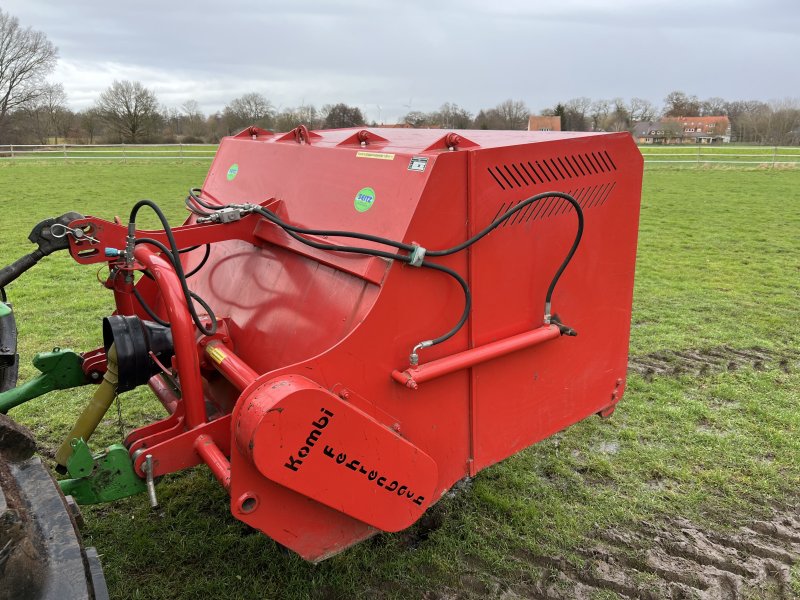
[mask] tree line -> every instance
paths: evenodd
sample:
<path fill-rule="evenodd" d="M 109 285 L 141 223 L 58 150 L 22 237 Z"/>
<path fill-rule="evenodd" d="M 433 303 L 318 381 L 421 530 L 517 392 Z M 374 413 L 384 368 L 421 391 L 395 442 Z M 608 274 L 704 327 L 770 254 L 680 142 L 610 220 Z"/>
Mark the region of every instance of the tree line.
<path fill-rule="evenodd" d="M 58 51 L 42 32 L 22 27 L 16 19 L 0 9 L 0 144 L 93 143 L 214 143 L 251 125 L 274 131 L 287 131 L 301 124 L 314 129 L 380 125 L 367 122 L 360 108 L 343 103 L 327 104 L 318 109 L 312 103 L 278 110 L 265 95 L 253 91 L 232 100 L 220 111 L 205 115 L 197 100 L 191 99 L 176 107 L 162 106 L 153 90 L 136 81 L 116 81 L 99 95 L 93 106 L 80 111 L 70 110 L 63 85 L 45 80 L 55 67 Z M 675 90 L 665 97 L 660 107 L 645 98 L 592 99 L 587 97 L 572 98 L 542 110 L 539 114 L 560 117 L 562 131 L 631 131 L 636 123 L 671 116 L 727 116 L 731 123 L 733 140 L 738 142 L 777 145 L 800 144 L 800 100 L 792 99 L 767 103 L 759 100 L 728 100 L 717 97 L 704 99 Z M 449 101 L 433 112 L 410 111 L 400 120 L 403 126 L 455 129 L 489 129 L 526 130 L 531 111 L 524 101 L 510 99 L 475 113 Z"/>

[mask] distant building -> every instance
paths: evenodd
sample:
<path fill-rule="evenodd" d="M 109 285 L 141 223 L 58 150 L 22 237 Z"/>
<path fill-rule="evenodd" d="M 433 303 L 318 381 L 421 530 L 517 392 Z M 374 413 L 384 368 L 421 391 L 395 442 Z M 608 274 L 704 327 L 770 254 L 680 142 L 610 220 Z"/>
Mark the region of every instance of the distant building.
<path fill-rule="evenodd" d="M 657 121 L 638 122 L 634 125 L 633 136 L 639 144 L 684 144 L 688 143 L 707 144 L 729 143 L 731 138 L 731 129 L 730 122 L 727 116 L 712 116 L 706 117 L 691 116 L 687 117 L 665 117 Z"/>
<path fill-rule="evenodd" d="M 561 120 L 560 116 L 529 116 L 528 131 L 561 131 Z"/>

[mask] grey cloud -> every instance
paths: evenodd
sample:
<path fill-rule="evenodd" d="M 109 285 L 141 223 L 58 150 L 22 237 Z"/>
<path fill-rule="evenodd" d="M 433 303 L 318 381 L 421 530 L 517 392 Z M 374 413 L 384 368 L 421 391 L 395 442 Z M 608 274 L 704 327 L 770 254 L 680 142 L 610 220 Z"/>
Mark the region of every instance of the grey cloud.
<path fill-rule="evenodd" d="M 534 111 L 575 96 L 644 96 L 658 103 L 669 90 L 680 89 L 699 95 L 766 99 L 796 95 L 796 56 L 800 56 L 800 4 L 794 0 L 710 0 L 703 2 L 684 0 L 563 0 L 559 2 L 450 0 L 436 2 L 408 1 L 277 2 L 141 1 L 130 3 L 83 1 L 51 3 L 40 0 L 6 0 L 4 8 L 27 24 L 42 30 L 59 46 L 63 62 L 71 64 L 74 81 L 63 81 L 74 104 L 86 105 L 116 77 L 135 76 L 157 91 L 163 103 L 174 105 L 196 97 L 207 111 L 218 109 L 235 96 L 252 89 L 266 94 L 277 105 L 344 101 L 361 106 L 376 117 L 379 105 L 384 117 L 398 117 L 409 109 L 430 110 L 449 100 L 473 109 L 493 105 L 509 97 L 523 99 Z"/>

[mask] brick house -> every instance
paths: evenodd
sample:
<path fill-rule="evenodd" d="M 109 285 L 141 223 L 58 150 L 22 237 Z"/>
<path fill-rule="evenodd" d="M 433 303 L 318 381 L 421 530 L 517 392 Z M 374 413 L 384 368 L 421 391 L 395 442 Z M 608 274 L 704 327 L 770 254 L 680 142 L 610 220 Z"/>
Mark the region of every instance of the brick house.
<path fill-rule="evenodd" d="M 561 131 L 561 116 L 531 116 L 529 116 L 528 131 Z"/>
<path fill-rule="evenodd" d="M 689 143 L 704 144 L 730 143 L 731 129 L 730 122 L 727 116 L 711 116 L 705 117 L 689 116 L 687 117 L 665 117 L 658 121 L 639 122 L 634 125 L 633 136 L 639 144 L 685 144 Z"/>

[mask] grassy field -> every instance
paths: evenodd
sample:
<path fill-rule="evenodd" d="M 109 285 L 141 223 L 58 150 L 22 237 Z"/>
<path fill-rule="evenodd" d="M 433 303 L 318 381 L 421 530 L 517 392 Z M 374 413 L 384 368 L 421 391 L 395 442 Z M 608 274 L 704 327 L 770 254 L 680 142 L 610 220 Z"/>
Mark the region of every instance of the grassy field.
<path fill-rule="evenodd" d="M 165 477 L 158 488 L 162 511 L 152 515 L 144 496 L 84 510 L 87 540 L 101 552 L 113 598 L 442 598 L 491 596 L 524 597 L 561 567 L 580 570 L 588 561 L 586 550 L 601 532 L 637 532 L 646 524 L 667 523 L 677 515 L 720 535 L 796 503 L 800 486 L 800 279 L 800 170 L 656 169 L 645 175 L 631 347 L 633 369 L 625 397 L 611 420 L 591 418 L 478 475 L 469 485 L 438 503 L 420 525 L 399 534 L 380 536 L 316 566 L 307 564 L 230 517 L 226 495 L 205 467 Z M 182 218 L 182 199 L 189 187 L 201 184 L 208 162 L 113 164 L 88 162 L 66 164 L 44 163 L 0 164 L 0 264 L 6 264 L 27 248 L 27 231 L 40 219 L 72 209 L 104 217 L 125 216 L 133 202 L 145 196 L 157 200 L 176 223 Z M 31 376 L 30 357 L 55 345 L 87 350 L 98 346 L 101 318 L 112 309 L 112 297 L 96 283 L 94 270 L 76 266 L 64 255 L 53 257 L 7 290 L 17 309 L 24 378 Z M 45 449 L 57 446 L 92 390 L 55 393 L 13 410 L 12 416 L 32 428 Z M 141 390 L 122 397 L 122 417 L 125 430 L 162 415 L 159 405 Z M 121 438 L 114 408 L 92 442 L 98 449 Z M 715 361 L 714 356 L 739 356 L 735 353 L 758 353 L 760 360 Z M 597 598 L 616 598 L 613 586 L 598 586 Z M 800 597 L 800 572 L 796 569 L 788 588 Z"/>

